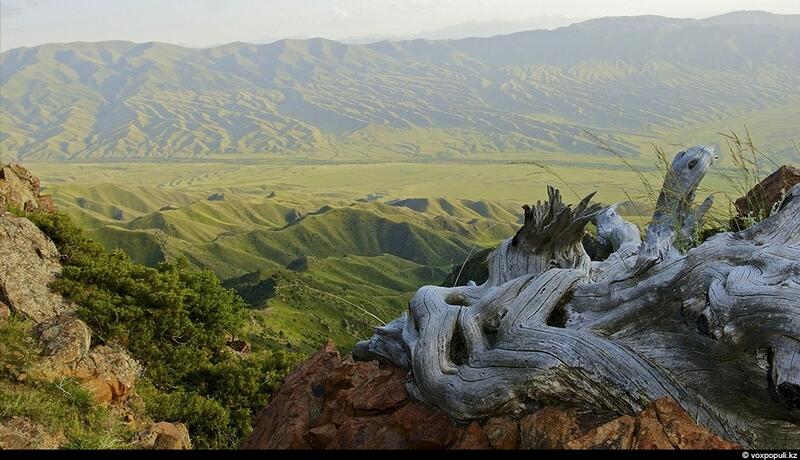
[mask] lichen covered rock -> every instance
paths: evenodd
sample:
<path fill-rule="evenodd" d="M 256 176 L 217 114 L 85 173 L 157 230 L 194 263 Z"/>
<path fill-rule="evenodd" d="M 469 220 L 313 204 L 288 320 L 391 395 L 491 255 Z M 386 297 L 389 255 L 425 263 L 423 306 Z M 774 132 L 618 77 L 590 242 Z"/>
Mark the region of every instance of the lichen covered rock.
<path fill-rule="evenodd" d="M 26 169 L 18 164 L 14 164 L 4 165 L 0 164 L 0 212 L 8 208 L 15 208 L 29 212 L 39 211 L 44 212 L 55 212 L 55 206 L 52 197 L 40 194 L 40 184 L 39 179 L 34 176 Z"/>
<path fill-rule="evenodd" d="M 0 211 L 0 302 L 4 302 L 11 310 L 19 313 L 38 323 L 45 321 L 57 315 L 74 311 L 75 307 L 68 303 L 59 295 L 51 291 L 49 287 L 61 270 L 60 255 L 54 244 L 29 220 Z"/>
<path fill-rule="evenodd" d="M 37 449 L 57 449 L 64 446 L 67 440 L 62 433 L 50 434 L 40 424 L 36 423 L 25 417 L 11 417 L 10 419 L 0 420 L 0 450 Z"/>
<path fill-rule="evenodd" d="M 136 446 L 141 449 L 172 450 L 186 450 L 191 449 L 191 441 L 187 427 L 181 423 L 173 423 L 161 421 L 153 424 L 139 434 L 139 441 Z"/>

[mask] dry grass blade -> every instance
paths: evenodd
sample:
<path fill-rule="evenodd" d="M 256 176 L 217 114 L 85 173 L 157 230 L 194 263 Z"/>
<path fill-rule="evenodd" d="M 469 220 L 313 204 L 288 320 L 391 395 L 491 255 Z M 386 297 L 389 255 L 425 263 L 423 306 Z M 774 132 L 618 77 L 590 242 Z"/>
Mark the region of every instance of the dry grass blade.
<path fill-rule="evenodd" d="M 640 169 L 636 167 L 626 159 L 624 155 L 623 155 L 597 136 L 587 130 L 582 131 L 597 144 L 597 148 L 612 154 L 621 160 L 629 169 L 635 173 L 640 180 L 647 197 L 649 200 L 652 207 L 655 207 L 657 200 L 657 195 L 649 180 Z"/>

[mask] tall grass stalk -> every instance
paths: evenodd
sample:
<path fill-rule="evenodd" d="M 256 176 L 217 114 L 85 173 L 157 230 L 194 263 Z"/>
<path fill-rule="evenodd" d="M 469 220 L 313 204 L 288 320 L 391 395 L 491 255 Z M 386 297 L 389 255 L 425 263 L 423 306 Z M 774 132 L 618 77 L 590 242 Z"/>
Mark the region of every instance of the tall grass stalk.
<path fill-rule="evenodd" d="M 706 215 L 703 225 L 706 232 L 714 233 L 732 230 L 732 221 L 739 215 L 734 203 L 739 197 L 746 197 L 749 209 L 760 210 L 756 214 L 745 216 L 743 224 L 746 227 L 761 221 L 773 213 L 775 207 L 769 208 L 763 195 L 748 196 L 748 192 L 761 182 L 768 174 L 779 168 L 780 164 L 774 156 L 759 149 L 753 139 L 749 130 L 745 125 L 743 137 L 733 131 L 729 133 L 718 133 L 729 154 L 732 167 L 715 167 L 714 174 L 720 175 L 729 186 L 729 190 L 719 190 L 709 189 L 702 186 L 698 187 L 698 194 L 718 196 L 722 196 L 726 199 L 721 203 L 715 199 L 715 204 Z M 648 174 L 628 160 L 625 156 L 595 134 L 585 130 L 584 133 L 595 142 L 597 148 L 612 154 L 631 170 L 640 180 L 645 198 L 650 202 L 652 209 L 656 209 L 659 190 L 671 173 L 671 162 L 662 145 L 651 144 L 655 157 L 655 173 Z M 627 191 L 623 189 L 625 195 L 632 203 L 636 203 Z M 800 155 L 800 147 L 793 139 L 793 144 Z"/>

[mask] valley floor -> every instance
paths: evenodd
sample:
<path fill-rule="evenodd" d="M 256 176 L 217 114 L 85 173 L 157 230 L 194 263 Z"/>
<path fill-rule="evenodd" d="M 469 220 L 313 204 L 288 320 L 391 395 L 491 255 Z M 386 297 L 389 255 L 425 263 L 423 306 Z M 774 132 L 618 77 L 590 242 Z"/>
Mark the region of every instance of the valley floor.
<path fill-rule="evenodd" d="M 317 348 L 330 336 L 343 348 L 370 334 L 373 327 L 401 314 L 413 292 L 421 285 L 442 283 L 447 274 L 472 254 L 512 236 L 521 220 L 521 205 L 545 198 L 548 183 L 560 188 L 566 200 L 574 202 L 597 190 L 596 200 L 604 203 L 627 202 L 620 211 L 636 223 L 645 222 L 655 200 L 650 189 L 658 190 L 662 181 L 655 156 L 630 164 L 609 156 L 562 155 L 558 157 L 538 156 L 532 161 L 513 159 L 495 161 L 403 163 L 303 163 L 198 161 L 191 163 L 26 163 L 27 167 L 40 178 L 45 192 L 53 195 L 58 208 L 72 216 L 94 238 L 109 248 L 123 249 L 136 261 L 151 265 L 181 257 L 200 267 L 210 269 L 254 306 L 251 340 L 307 352 Z M 739 196 L 730 168 L 724 164 L 711 172 L 701 193 L 718 195 L 716 212 L 722 221 L 729 211 L 726 196 Z"/>

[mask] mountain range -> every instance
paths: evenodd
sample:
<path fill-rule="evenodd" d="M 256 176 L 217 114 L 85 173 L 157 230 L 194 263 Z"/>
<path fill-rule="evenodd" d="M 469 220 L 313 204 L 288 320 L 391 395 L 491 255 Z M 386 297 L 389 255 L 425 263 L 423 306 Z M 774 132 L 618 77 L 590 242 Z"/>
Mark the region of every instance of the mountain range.
<path fill-rule="evenodd" d="M 345 44 L 323 39 L 285 40 L 263 45 L 236 43 L 205 49 L 191 49 L 163 43 L 106 42 L 53 44 L 9 50 L 0 56 L 0 155 L 23 160 L 172 159 L 202 157 L 268 158 L 281 157 L 355 161 L 465 159 L 544 153 L 599 153 L 592 132 L 623 154 L 634 156 L 651 142 L 687 142 L 746 125 L 770 151 L 779 155 L 795 152 L 792 141 L 800 115 L 800 15 L 776 15 L 760 12 L 740 12 L 699 20 L 645 16 L 596 19 L 552 30 L 539 30 L 485 38 Z"/>
<path fill-rule="evenodd" d="M 488 37 L 532 30 L 553 29 L 571 24 L 583 20 L 560 15 L 543 15 L 522 20 L 499 20 L 473 21 L 448 25 L 440 28 L 428 30 L 406 35 L 375 36 L 375 35 L 348 37 L 336 40 L 351 44 L 367 44 L 384 40 L 405 41 L 417 39 L 444 40 L 452 40 L 470 37 Z M 312 38 L 310 37 L 296 37 L 300 38 Z M 269 42 L 264 39 L 264 43 Z"/>

